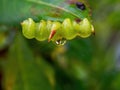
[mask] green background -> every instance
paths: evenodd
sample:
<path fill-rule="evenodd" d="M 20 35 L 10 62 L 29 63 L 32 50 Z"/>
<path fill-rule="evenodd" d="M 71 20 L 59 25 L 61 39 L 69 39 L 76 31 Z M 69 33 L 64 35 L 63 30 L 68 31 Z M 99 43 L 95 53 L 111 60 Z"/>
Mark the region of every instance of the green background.
<path fill-rule="evenodd" d="M 67 17 L 73 18 L 73 16 L 66 12 L 62 13 L 60 11 L 60 17 L 55 17 L 57 12 L 52 8 L 48 8 L 47 6 L 41 5 L 23 0 L 1 0 L 0 3 L 0 83 L 0 90 L 120 90 L 120 0 L 90 0 L 86 1 L 86 5 L 88 6 L 87 10 L 91 9 L 92 16 L 91 17 L 91 22 L 95 29 L 95 36 L 93 35 L 88 38 L 83 38 L 77 37 L 73 40 L 69 41 L 63 46 L 58 47 L 53 42 L 48 43 L 47 41 L 41 42 L 34 40 L 36 39 L 29 40 L 23 37 L 21 33 L 21 28 L 20 24 L 25 18 L 31 17 L 37 21 L 40 19 L 62 20 Z M 71 8 L 68 6 L 64 7 L 65 9 L 70 10 L 75 14 L 80 16 L 81 18 L 85 17 L 89 17 L 87 11 L 84 14 L 82 11 L 78 11 L 75 7 Z M 50 4 L 55 4 L 59 6 L 60 1 L 64 6 L 64 0 L 59 1 L 55 0 L 41 0 Z M 43 8 L 49 11 L 48 12 L 44 12 Z M 71 1 L 77 1 L 73 0 Z M 53 10 L 53 12 L 50 11 Z"/>

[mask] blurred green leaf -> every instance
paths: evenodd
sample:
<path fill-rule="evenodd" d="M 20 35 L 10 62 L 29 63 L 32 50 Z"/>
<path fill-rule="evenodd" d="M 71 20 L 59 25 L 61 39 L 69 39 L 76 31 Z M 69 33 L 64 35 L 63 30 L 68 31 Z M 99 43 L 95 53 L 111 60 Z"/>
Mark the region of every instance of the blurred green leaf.
<path fill-rule="evenodd" d="M 89 8 L 86 7 L 86 10 L 83 11 L 77 8 L 75 4 L 71 4 L 65 0 L 11 0 L 10 2 L 7 0 L 2 0 L 0 4 L 0 12 L 1 10 L 0 17 L 0 23 L 7 23 L 11 24 L 10 22 L 14 23 L 19 22 L 24 19 L 27 18 L 31 17 L 37 19 L 48 19 L 63 20 L 65 18 L 72 18 L 70 19 L 78 18 L 82 19 L 86 17 L 89 18 Z M 83 2 L 85 1 L 81 0 L 79 0 Z"/>
<path fill-rule="evenodd" d="M 0 50 L 0 65 L 3 65 L 3 67 L 0 66 L 0 76 L 2 72 L 3 80 L 3 88 L 6 90 L 64 90 L 120 90 L 120 86 L 119 61 L 119 52 L 117 56 L 115 53 L 119 51 L 119 47 L 120 39 L 119 41 L 120 31 L 120 27 L 119 23 L 120 19 L 120 0 L 101 0 L 98 4 L 98 0 L 86 0 L 91 3 L 90 7 L 92 8 L 93 16 L 93 22 L 95 27 L 96 35 L 86 39 L 77 38 L 68 42 L 62 49 L 58 49 L 61 47 L 54 47 L 56 46 L 47 42 L 48 41 L 42 42 L 38 42 L 34 40 L 25 40 L 17 31 L 15 39 L 12 44 L 7 45 L 8 50 L 2 47 L 2 50 Z M 0 26 L 3 25 L 0 29 L 0 44 L 4 46 L 4 34 L 2 37 L 2 33 L 6 32 L 6 24 L 14 26 L 14 23 L 19 29 L 20 22 L 29 17 L 30 17 L 37 21 L 41 19 L 58 20 L 62 21 L 65 18 L 69 17 L 70 19 L 74 19 L 78 17 L 82 18 L 87 17 L 89 18 L 89 9 L 87 5 L 84 0 L 10 0 L 12 1 L 6 0 L 0 0 Z M 74 4 L 70 4 L 71 2 L 75 2 L 77 1 L 81 1 L 85 3 L 87 10 L 83 11 L 79 10 Z M 17 30 L 16 27 L 9 29 L 12 27 L 7 27 L 11 33 L 13 29 Z M 7 36 L 5 33 L 5 37 Z"/>
<path fill-rule="evenodd" d="M 91 38 L 84 39 L 80 38 L 75 39 L 69 42 L 68 46 L 68 50 L 66 54 L 66 57 L 67 55 L 68 59 L 73 60 L 71 59 L 82 61 L 86 63 L 87 64 L 88 63 L 89 65 L 89 63 L 92 59 L 93 54 L 94 50 L 94 47 L 92 46 L 94 46 L 92 42 L 92 39 L 95 37 L 91 37 Z"/>
<path fill-rule="evenodd" d="M 73 5 L 72 3 L 71 5 L 69 0 L 68 1 L 64 0 L 27 0 L 27 1 L 38 4 L 39 5 L 43 5 L 41 7 L 42 9 L 41 10 L 48 8 L 50 8 L 46 10 L 49 12 L 44 11 L 46 12 L 42 11 L 41 15 L 44 13 L 48 15 L 44 16 L 45 17 L 50 17 L 48 16 L 53 17 L 55 17 L 56 14 L 57 18 L 70 17 L 68 18 L 72 17 L 69 15 L 75 16 L 73 17 L 80 18 L 81 19 L 86 17 L 89 16 L 88 8 L 85 9 L 87 10 L 83 10 L 83 11 L 77 8 L 75 3 L 79 1 L 80 1 L 84 2 L 82 0 L 74 1 Z M 52 13 L 51 11 L 52 9 Z"/>
<path fill-rule="evenodd" d="M 43 68 L 41 68 L 33 56 L 34 56 L 30 49 L 25 42 L 25 40 L 21 37 L 20 33 L 16 38 L 14 44 L 10 47 L 10 51 L 8 57 L 8 62 L 7 60 L 5 66 L 4 64 L 5 70 L 4 68 L 5 73 L 4 82 L 3 84 L 5 88 L 5 90 L 34 90 L 32 89 L 37 90 L 43 89 L 46 90 L 52 90 L 52 87 L 47 77 L 43 71 L 44 71 Z M 40 56 L 39 59 L 40 60 L 41 60 Z"/>

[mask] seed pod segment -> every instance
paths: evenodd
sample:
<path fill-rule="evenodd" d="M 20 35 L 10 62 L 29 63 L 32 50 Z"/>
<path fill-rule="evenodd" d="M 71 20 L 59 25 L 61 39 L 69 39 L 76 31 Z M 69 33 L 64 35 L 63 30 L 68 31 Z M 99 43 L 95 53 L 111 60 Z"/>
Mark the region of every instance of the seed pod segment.
<path fill-rule="evenodd" d="M 29 20 L 26 20 L 21 23 L 22 27 L 22 32 L 25 37 L 29 39 L 31 39 L 35 37 L 35 32 L 36 28 L 35 24 L 36 25 L 34 21 L 30 18 L 27 19 Z"/>

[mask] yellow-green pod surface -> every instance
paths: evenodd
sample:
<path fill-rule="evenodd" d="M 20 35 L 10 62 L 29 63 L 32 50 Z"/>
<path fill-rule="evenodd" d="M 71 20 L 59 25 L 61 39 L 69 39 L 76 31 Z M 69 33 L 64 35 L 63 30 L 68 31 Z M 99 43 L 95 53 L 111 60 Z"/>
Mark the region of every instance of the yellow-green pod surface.
<path fill-rule="evenodd" d="M 49 35 L 51 32 L 51 28 L 53 24 L 53 22 L 49 20 L 48 20 L 46 24 L 47 24 L 46 27 L 47 33 L 46 31 L 47 35 L 47 40 L 49 36 Z"/>
<path fill-rule="evenodd" d="M 57 22 L 53 22 L 51 29 L 52 32 L 54 29 L 55 33 L 55 34 L 51 40 L 54 41 L 58 40 L 59 38 L 60 40 L 61 34 L 61 23 L 56 21 Z"/>
<path fill-rule="evenodd" d="M 74 29 L 73 24 L 69 18 L 68 18 L 64 20 L 62 24 L 62 30 L 65 32 L 63 34 L 65 39 L 70 40 L 76 37 L 77 34 L 75 30 Z"/>
<path fill-rule="evenodd" d="M 78 35 L 83 38 L 89 37 L 90 36 L 92 32 L 92 28 L 90 23 L 86 17 L 85 19 L 82 19 L 84 20 L 80 22 L 79 25 L 78 29 L 75 29 L 78 31 Z"/>
<path fill-rule="evenodd" d="M 49 40 L 55 41 L 64 40 L 62 39 L 70 40 L 76 37 L 77 36 L 79 36 L 83 38 L 89 37 L 93 32 L 94 34 L 94 28 L 88 20 L 89 19 L 85 18 L 80 22 L 72 21 L 68 18 L 66 18 L 63 22 L 53 21 L 48 20 L 48 21 L 41 20 L 39 23 L 35 23 L 30 17 L 28 20 L 23 21 L 22 26 L 22 31 L 24 36 L 29 39 L 35 38 L 39 41 L 43 41 L 46 40 L 51 41 Z"/>
<path fill-rule="evenodd" d="M 30 18 L 29 19 L 24 21 L 21 23 L 22 27 L 22 32 L 25 37 L 29 39 L 31 39 L 35 37 L 35 32 L 36 26 L 34 25 L 36 25 L 34 21 Z"/>
<path fill-rule="evenodd" d="M 47 39 L 47 33 L 46 26 L 46 22 L 43 20 L 41 20 L 39 24 L 38 22 L 36 25 L 35 38 L 39 41 L 43 41 Z"/>

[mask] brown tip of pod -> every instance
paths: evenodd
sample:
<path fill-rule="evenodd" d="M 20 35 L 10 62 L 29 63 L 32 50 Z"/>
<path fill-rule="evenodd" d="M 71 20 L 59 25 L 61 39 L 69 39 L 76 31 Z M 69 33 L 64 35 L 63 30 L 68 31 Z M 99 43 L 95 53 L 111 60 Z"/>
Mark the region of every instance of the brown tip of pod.
<path fill-rule="evenodd" d="M 54 35 L 55 35 L 56 31 L 57 30 L 51 30 L 51 32 L 48 39 L 48 42 L 50 42 Z"/>

